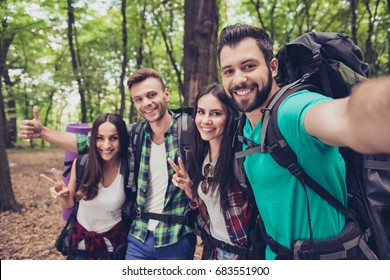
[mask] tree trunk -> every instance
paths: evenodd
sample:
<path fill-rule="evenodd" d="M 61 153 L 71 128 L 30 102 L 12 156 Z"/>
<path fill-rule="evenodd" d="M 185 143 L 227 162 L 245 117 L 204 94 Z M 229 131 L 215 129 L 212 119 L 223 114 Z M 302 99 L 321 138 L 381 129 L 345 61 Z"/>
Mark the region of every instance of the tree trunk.
<path fill-rule="evenodd" d="M 0 136 L 0 213 L 7 210 L 18 211 L 20 207 L 17 203 L 14 196 L 11 179 L 8 159 L 5 145 L 4 138 Z M 0 135 L 4 135 L 5 129 L 4 125 L 3 112 L 0 115 Z M 0 97 L 2 97 L 2 79 L 0 75 Z M 1 112 L 5 108 L 1 105 Z"/>
<path fill-rule="evenodd" d="M 166 49 L 172 65 L 176 74 L 178 81 L 178 86 L 180 94 L 179 96 L 180 106 L 182 106 L 182 98 L 180 97 L 184 96 L 184 91 L 185 93 L 184 85 L 181 76 L 181 72 L 178 66 L 173 54 L 174 50 L 173 49 L 173 45 L 170 39 L 170 38 L 165 31 L 163 26 L 161 22 L 157 19 Z"/>
<path fill-rule="evenodd" d="M 390 75 L 390 28 L 387 33 L 388 39 L 388 55 L 387 70 L 387 74 Z"/>
<path fill-rule="evenodd" d="M 2 20 L 0 39 L 0 83 L 2 82 L 4 77 L 4 83 L 13 86 L 9 76 L 6 62 L 7 60 L 7 55 L 12 42 L 15 36 L 15 32 L 11 32 L 7 31 L 8 24 L 6 19 L 4 17 Z M 3 92 L 1 90 L 0 95 L 0 112 L 2 119 L 0 125 L 3 126 L 3 133 L 0 134 L 0 136 L 3 140 L 6 148 L 10 148 L 14 146 L 12 139 L 12 135 L 8 127 L 11 122 L 7 121 L 5 101 Z"/>
<path fill-rule="evenodd" d="M 144 57 L 143 51 L 144 37 L 146 33 L 146 29 L 145 22 L 146 18 L 145 17 L 147 3 L 146 2 L 148 1 L 144 1 L 144 2 L 140 16 L 141 23 L 140 26 L 141 31 L 137 34 L 139 35 L 138 39 L 139 39 L 138 43 L 136 59 L 136 69 L 140 69 L 143 63 Z M 136 110 L 133 102 L 131 102 L 129 114 L 129 123 L 132 123 L 136 121 L 137 117 L 137 112 Z M 131 95 L 130 98 L 131 100 Z"/>
<path fill-rule="evenodd" d="M 72 0 L 67 0 L 68 16 L 68 25 L 67 29 L 68 31 L 67 33 L 70 52 L 71 55 L 72 67 L 75 78 L 78 84 L 81 106 L 81 122 L 87 122 L 86 105 L 84 89 L 82 82 L 80 77 L 79 68 L 77 64 L 77 60 L 73 42 L 73 30 L 75 21 L 74 12 Z"/>
<path fill-rule="evenodd" d="M 15 100 L 13 99 L 9 99 L 7 103 L 7 107 L 8 111 L 7 113 L 9 118 L 7 122 L 8 128 L 8 142 L 6 142 L 6 148 L 14 148 L 16 143 L 17 137 L 17 131 L 16 112 L 16 107 Z"/>
<path fill-rule="evenodd" d="M 6 118 L 5 112 L 5 108 L 4 97 L 2 91 L 2 84 L 3 82 L 2 75 L 0 75 L 0 125 L 2 128 L 2 132 L 0 135 L 1 140 L 4 144 L 4 147 L 7 141 L 8 137 L 8 133 L 6 133 L 8 130 L 8 124 Z"/>
<path fill-rule="evenodd" d="M 357 0 L 351 0 L 351 17 L 352 35 L 352 39 L 356 45 L 358 45 L 357 34 L 357 13 Z"/>
<path fill-rule="evenodd" d="M 376 74 L 375 62 L 378 56 L 378 54 L 374 48 L 373 47 L 372 42 L 372 38 L 374 34 L 374 29 L 376 24 L 376 20 L 378 8 L 380 1 L 381 0 L 376 0 L 375 5 L 374 11 L 373 12 L 370 6 L 370 2 L 369 0 L 365 0 L 364 3 L 369 16 L 368 17 L 368 23 L 367 38 L 365 44 L 365 56 L 364 56 L 366 61 L 370 66 L 371 71 L 371 75 L 375 76 Z"/>
<path fill-rule="evenodd" d="M 259 0 L 253 1 L 255 0 L 251 0 L 250 3 L 253 4 L 254 7 L 257 15 L 257 17 L 261 26 L 264 30 L 268 30 L 267 29 L 264 22 L 261 14 L 260 11 L 261 4 Z"/>
<path fill-rule="evenodd" d="M 121 3 L 122 25 L 122 58 L 123 56 L 121 71 L 119 88 L 120 88 L 121 101 L 120 104 L 119 114 L 123 117 L 124 111 L 125 110 L 126 92 L 124 83 L 125 79 L 128 60 L 127 43 L 127 29 L 126 10 L 127 2 L 126 0 L 122 0 Z"/>
<path fill-rule="evenodd" d="M 185 20 L 184 43 L 184 56 L 183 60 L 184 76 L 184 106 L 192 106 L 196 95 L 201 88 L 213 82 L 218 82 L 217 69 L 217 40 L 219 24 L 218 17 L 218 9 L 215 0 L 185 0 Z"/>
<path fill-rule="evenodd" d="M 390 74 L 390 30 L 389 28 L 387 33 L 388 39 L 388 55 L 387 70 L 387 74 Z M 390 0 L 388 0 L 387 3 L 388 10 L 388 14 L 390 14 Z"/>

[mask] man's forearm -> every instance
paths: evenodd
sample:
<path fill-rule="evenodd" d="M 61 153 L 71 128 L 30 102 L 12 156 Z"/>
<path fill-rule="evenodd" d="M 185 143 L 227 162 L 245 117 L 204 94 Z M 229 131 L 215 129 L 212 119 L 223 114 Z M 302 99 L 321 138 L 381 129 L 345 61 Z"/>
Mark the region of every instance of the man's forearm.
<path fill-rule="evenodd" d="M 348 104 L 348 115 L 356 138 L 362 140 L 362 149 L 369 153 L 390 153 L 390 77 L 375 79 L 363 83 L 354 89 Z"/>
<path fill-rule="evenodd" d="M 54 145 L 62 148 L 69 151 L 76 153 L 78 152 L 76 135 L 75 133 L 60 131 L 44 127 L 43 126 L 42 131 L 40 137 L 41 139 Z"/>

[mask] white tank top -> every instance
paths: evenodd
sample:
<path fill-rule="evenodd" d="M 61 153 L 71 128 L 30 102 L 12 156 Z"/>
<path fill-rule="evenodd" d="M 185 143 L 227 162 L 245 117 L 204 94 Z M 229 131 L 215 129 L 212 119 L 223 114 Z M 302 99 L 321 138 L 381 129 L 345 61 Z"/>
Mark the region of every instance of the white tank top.
<path fill-rule="evenodd" d="M 207 209 L 208 214 L 210 219 L 210 232 L 213 237 L 219 240 L 229 244 L 234 244 L 230 240 L 226 227 L 225 220 L 221 208 L 220 199 L 220 195 L 218 194 L 218 190 L 219 186 L 215 186 L 214 190 L 210 187 L 208 193 L 204 194 L 200 186 L 201 182 L 198 187 L 198 195 L 203 201 Z M 204 166 L 209 163 L 209 152 L 206 156 L 202 166 L 202 170 L 204 170 Z M 214 168 L 217 161 L 217 158 L 210 162 Z"/>
<path fill-rule="evenodd" d="M 150 171 L 150 177 L 149 188 L 147 192 L 146 203 L 146 212 L 158 213 L 162 213 L 164 208 L 165 196 L 167 190 L 168 182 L 168 169 L 167 165 L 165 143 L 158 145 L 152 142 L 151 144 L 150 159 L 149 167 Z M 159 221 L 157 220 L 150 219 L 148 223 L 148 230 L 154 231 Z"/>
<path fill-rule="evenodd" d="M 102 233 L 109 230 L 121 220 L 121 210 L 126 198 L 124 190 L 124 178 L 122 174 L 120 174 L 120 167 L 118 173 L 112 184 L 108 187 L 105 188 L 101 183 L 99 183 L 97 196 L 91 200 L 81 200 L 79 203 L 79 208 L 77 214 L 77 221 L 88 231 L 93 231 L 97 233 Z"/>

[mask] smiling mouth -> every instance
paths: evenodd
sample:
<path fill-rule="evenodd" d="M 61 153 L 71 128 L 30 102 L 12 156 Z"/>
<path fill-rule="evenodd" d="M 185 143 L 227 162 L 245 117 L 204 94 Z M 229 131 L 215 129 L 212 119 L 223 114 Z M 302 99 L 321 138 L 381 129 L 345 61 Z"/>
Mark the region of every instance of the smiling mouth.
<path fill-rule="evenodd" d="M 153 109 L 149 109 L 142 111 L 145 113 L 143 114 L 148 114 L 153 112 L 155 109 L 156 108 L 151 108 Z"/>
<path fill-rule="evenodd" d="M 242 89 L 234 92 L 236 95 L 243 96 L 248 94 L 253 90 L 249 89 Z"/>
<path fill-rule="evenodd" d="M 255 88 L 256 87 L 252 86 L 246 85 L 247 86 L 238 87 L 234 87 L 230 89 L 230 92 L 235 95 L 240 96 L 245 96 L 251 93 Z"/>
<path fill-rule="evenodd" d="M 214 129 L 215 128 L 209 127 L 201 127 L 202 131 L 208 133 L 208 132 L 212 132 Z"/>

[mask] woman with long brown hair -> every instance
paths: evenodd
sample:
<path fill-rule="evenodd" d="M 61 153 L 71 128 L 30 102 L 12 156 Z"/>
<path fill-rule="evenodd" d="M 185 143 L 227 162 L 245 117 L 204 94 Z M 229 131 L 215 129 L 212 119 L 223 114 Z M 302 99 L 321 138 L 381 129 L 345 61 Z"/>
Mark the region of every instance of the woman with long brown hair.
<path fill-rule="evenodd" d="M 76 185 L 76 159 L 73 164 L 68 187 L 54 168 L 53 171 L 55 181 L 42 174 L 40 175 L 52 184 L 50 191 L 53 197 L 58 199 L 63 209 L 68 210 L 74 207 L 77 200 L 78 202 L 77 218 L 73 226 L 71 242 L 71 251 L 76 259 L 107 259 L 121 245 L 126 243 L 128 228 L 122 221 L 121 210 L 126 198 L 124 188 L 124 183 L 127 165 L 127 150 L 129 139 L 126 125 L 120 115 L 114 114 L 104 114 L 96 119 L 92 128 L 90 140 L 88 162 L 85 166 L 84 173 L 80 184 Z"/>
<path fill-rule="evenodd" d="M 233 164 L 234 160 L 234 151 L 231 146 L 237 124 L 238 112 L 223 90 L 222 86 L 215 83 L 200 90 L 195 100 L 194 121 L 196 128 L 193 132 L 193 138 L 188 156 L 188 161 L 186 166 L 180 158 L 177 166 L 170 158 L 169 162 L 176 172 L 172 180 L 174 184 L 184 190 L 192 202 L 192 206 L 198 208 L 200 213 L 196 223 L 196 231 L 202 238 L 204 243 L 202 259 L 215 259 L 222 260 L 250 258 L 248 251 L 249 247 L 249 242 L 248 238 L 253 209 L 247 194 L 241 187 L 235 177 Z"/>

